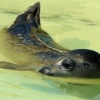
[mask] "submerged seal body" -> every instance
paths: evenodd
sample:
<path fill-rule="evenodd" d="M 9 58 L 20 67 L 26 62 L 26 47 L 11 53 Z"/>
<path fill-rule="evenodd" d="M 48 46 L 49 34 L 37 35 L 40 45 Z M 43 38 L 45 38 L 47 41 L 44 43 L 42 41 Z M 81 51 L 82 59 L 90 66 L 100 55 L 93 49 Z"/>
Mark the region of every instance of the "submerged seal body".
<path fill-rule="evenodd" d="M 12 60 L 16 64 L 6 62 L 2 62 L 0 63 L 0 67 L 3 68 L 19 70 L 36 70 L 42 73 L 47 75 L 60 76 L 66 76 L 85 77 L 100 77 L 100 64 L 99 60 L 100 58 L 100 54 L 95 52 L 95 51 L 83 49 L 77 50 L 71 50 L 71 51 L 60 46 L 54 41 L 50 35 L 41 28 L 40 17 L 40 4 L 38 1 L 36 4 L 32 5 L 24 12 L 19 15 L 18 15 L 13 24 L 3 29 L 0 33 L 0 37 L 3 37 L 0 39 L 0 43 L 1 47 L 0 49 L 3 54 Z"/>

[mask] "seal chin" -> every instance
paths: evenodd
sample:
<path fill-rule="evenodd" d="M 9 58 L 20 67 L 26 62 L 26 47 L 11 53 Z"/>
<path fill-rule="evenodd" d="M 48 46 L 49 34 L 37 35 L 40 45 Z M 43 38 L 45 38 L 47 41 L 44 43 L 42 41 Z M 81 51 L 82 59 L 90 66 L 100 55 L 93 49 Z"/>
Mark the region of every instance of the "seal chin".
<path fill-rule="evenodd" d="M 44 67 L 38 71 L 41 73 L 49 76 L 54 76 L 52 72 L 51 74 L 51 71 L 49 67 Z"/>

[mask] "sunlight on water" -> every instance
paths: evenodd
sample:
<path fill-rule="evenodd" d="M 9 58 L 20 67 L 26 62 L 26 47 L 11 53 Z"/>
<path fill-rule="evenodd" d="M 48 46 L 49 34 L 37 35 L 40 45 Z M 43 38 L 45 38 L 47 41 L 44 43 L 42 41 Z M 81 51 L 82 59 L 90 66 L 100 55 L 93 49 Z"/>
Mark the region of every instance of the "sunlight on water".
<path fill-rule="evenodd" d="M 100 46 L 98 46 L 100 43 L 100 1 L 98 0 L 72 0 L 68 1 L 64 0 L 57 0 L 59 1 L 54 0 L 50 0 L 49 2 L 45 0 L 41 0 L 41 22 L 42 28 L 50 34 L 54 39 L 56 41 L 61 45 L 69 49 L 73 49 L 84 48 L 91 49 L 100 52 Z M 0 100 L 52 100 L 100 100 L 100 95 L 99 97 L 100 91 L 100 80 L 98 79 L 88 79 L 70 78 L 50 77 L 42 75 L 36 72 L 28 71 L 18 71 L 12 70 L 0 69 Z M 0 19 L 1 23 L 0 24 L 0 28 L 6 27 L 12 23 L 17 15 L 22 12 L 31 4 L 37 2 L 36 0 L 27 0 L 29 1 L 21 0 L 11 0 L 5 1 L 7 0 L 1 0 L 0 3 Z M 8 54 L 6 55 L 1 52 L 0 55 L 0 61 L 14 62 L 8 57 L 10 51 L 6 50 Z M 0 48 L 2 48 L 1 44 Z"/>

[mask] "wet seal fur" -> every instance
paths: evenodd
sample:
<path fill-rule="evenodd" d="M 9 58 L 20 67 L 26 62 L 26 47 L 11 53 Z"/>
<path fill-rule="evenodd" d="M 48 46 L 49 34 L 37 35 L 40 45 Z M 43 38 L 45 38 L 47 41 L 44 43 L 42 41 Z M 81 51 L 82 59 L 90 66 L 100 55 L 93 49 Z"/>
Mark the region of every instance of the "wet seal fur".
<path fill-rule="evenodd" d="M 5 62 L 0 62 L 0 67 L 3 68 L 17 70 L 36 70 L 43 74 L 48 75 L 56 76 L 69 77 L 67 76 L 74 77 L 82 77 L 95 78 L 100 77 L 100 54 L 92 50 L 83 49 L 73 50 L 69 50 L 64 48 L 60 46 L 54 41 L 50 35 L 41 28 L 40 17 L 40 3 L 38 2 L 33 5 L 29 6 L 27 10 L 19 15 L 18 15 L 13 24 L 3 29 L 4 30 L 0 32 L 0 35 L 4 37 L 4 38 L 0 40 L 1 45 L 3 41 L 3 43 L 4 43 L 1 49 L 2 52 L 5 56 L 12 58 L 12 60 L 16 62 L 16 64 Z M 7 49 L 9 49 L 10 53 L 6 53 L 6 49 Z M 15 54 L 14 56 L 11 54 Z M 4 49 L 2 49 L 2 48 L 6 48 Z"/>

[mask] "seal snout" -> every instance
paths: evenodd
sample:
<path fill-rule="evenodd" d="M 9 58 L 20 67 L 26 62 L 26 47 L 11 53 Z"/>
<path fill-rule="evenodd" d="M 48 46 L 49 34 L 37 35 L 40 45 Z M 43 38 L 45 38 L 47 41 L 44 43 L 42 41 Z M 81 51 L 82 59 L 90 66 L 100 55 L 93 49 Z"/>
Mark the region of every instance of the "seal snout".
<path fill-rule="evenodd" d="M 52 74 L 51 71 L 49 67 L 43 67 L 43 68 L 39 70 L 39 72 L 46 75 L 53 76 L 53 72 Z"/>

